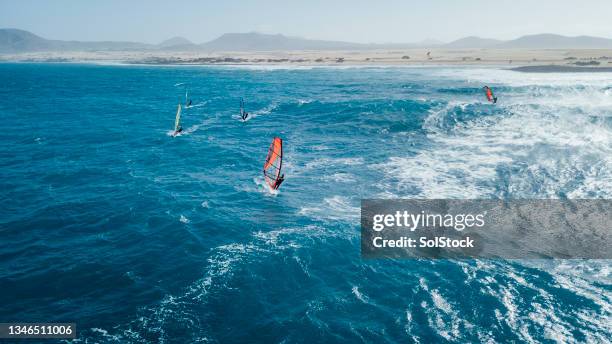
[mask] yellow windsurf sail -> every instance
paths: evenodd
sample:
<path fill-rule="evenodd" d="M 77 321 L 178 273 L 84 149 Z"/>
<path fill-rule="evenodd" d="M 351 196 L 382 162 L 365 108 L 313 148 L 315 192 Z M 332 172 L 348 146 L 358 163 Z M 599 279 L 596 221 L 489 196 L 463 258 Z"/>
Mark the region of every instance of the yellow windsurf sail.
<path fill-rule="evenodd" d="M 175 132 L 179 130 L 180 126 L 181 107 L 181 106 L 182 105 L 178 104 L 178 107 L 176 115 L 175 124 Z"/>

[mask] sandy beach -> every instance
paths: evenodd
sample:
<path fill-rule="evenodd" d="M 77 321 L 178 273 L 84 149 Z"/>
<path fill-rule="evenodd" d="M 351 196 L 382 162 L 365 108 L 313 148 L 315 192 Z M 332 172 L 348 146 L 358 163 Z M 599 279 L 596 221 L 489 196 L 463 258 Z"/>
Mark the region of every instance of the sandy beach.
<path fill-rule="evenodd" d="M 180 64 L 199 65 L 222 64 L 262 64 L 285 65 L 387 65 L 474 65 L 538 66 L 548 65 L 605 68 L 612 67 L 612 49 L 557 49 L 543 49 L 539 50 L 521 49 L 404 49 L 400 50 L 327 51 L 245 52 L 216 52 L 212 53 L 188 51 L 183 52 L 151 51 L 113 51 L 43 52 L 12 54 L 0 54 L 0 61 L 33 62 L 111 62 L 141 64 Z"/>

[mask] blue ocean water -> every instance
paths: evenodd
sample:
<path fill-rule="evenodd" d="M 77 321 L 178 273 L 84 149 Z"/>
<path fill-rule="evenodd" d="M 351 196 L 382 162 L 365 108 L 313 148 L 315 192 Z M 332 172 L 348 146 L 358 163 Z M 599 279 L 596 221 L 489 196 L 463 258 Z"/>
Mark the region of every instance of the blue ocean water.
<path fill-rule="evenodd" d="M 0 322 L 22 321 L 77 322 L 80 342 L 308 342 L 607 342 L 612 335 L 612 284 L 609 261 L 397 260 L 361 260 L 359 249 L 359 206 L 361 198 L 612 198 L 612 76 L 608 74 L 524 74 L 492 68 L 333 68 L 132 66 L 80 64 L 0 64 L 0 198 Z M 269 192 L 260 172 L 273 136 L 283 137 L 285 182 L 277 193 Z M 186 86 L 195 104 L 183 112 L 184 134 L 174 138 L 170 135 L 178 102 L 183 102 Z M 500 100 L 495 107 L 485 101 L 481 86 L 492 86 Z M 239 98 L 244 97 L 251 119 L 243 124 L 238 117 Z"/>

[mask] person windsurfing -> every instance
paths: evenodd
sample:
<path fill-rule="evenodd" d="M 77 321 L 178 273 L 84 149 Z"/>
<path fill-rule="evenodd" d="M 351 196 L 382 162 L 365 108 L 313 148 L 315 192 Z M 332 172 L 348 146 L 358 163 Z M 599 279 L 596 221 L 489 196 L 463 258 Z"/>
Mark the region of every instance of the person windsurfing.
<path fill-rule="evenodd" d="M 493 103 L 494 105 L 497 101 L 497 97 L 495 97 L 491 88 L 487 86 L 484 86 L 483 89 L 484 90 L 488 101 Z"/>
<path fill-rule="evenodd" d="M 240 114 L 242 121 L 246 121 L 249 115 L 249 113 L 244 110 L 244 102 L 242 98 L 241 97 L 240 104 Z"/>
<path fill-rule="evenodd" d="M 181 106 L 179 101 L 176 117 L 175 120 L 175 126 L 174 131 L 172 135 L 174 137 L 176 136 L 184 130 L 180 124 L 181 110 Z"/>
<path fill-rule="evenodd" d="M 275 136 L 269 148 L 267 156 L 264 164 L 263 169 L 264 178 L 266 182 L 272 190 L 277 190 L 284 181 L 284 174 L 281 174 L 283 155 L 282 143 L 282 139 Z"/>
<path fill-rule="evenodd" d="M 273 187 L 275 190 L 279 190 L 278 189 L 284 180 L 284 174 L 280 175 L 282 176 L 279 176 L 275 183 Z"/>

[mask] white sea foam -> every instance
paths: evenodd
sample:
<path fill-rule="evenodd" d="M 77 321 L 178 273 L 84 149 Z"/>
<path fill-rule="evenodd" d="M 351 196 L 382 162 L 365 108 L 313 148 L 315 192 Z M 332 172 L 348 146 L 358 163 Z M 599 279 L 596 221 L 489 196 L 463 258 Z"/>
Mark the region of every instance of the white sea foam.
<path fill-rule="evenodd" d="M 276 249 L 297 248 L 301 247 L 300 241 L 305 237 L 313 238 L 316 237 L 320 237 L 323 235 L 327 236 L 320 227 L 314 226 L 305 226 L 303 227 L 298 227 L 282 228 L 277 230 L 267 231 L 259 231 L 253 234 L 254 238 L 258 239 L 264 243 L 273 247 Z"/>
<path fill-rule="evenodd" d="M 277 189 L 272 189 L 265 180 L 264 177 L 255 177 L 257 178 L 253 178 L 253 182 L 255 183 L 256 187 L 253 191 L 261 193 L 267 196 L 272 196 L 274 197 L 280 194 L 280 191 Z M 251 191 L 251 189 L 248 189 L 244 191 Z"/>
<path fill-rule="evenodd" d="M 248 116 L 247 118 L 243 120 L 239 113 L 234 114 L 231 116 L 232 118 L 242 122 L 246 122 L 251 120 L 257 117 L 269 114 L 273 112 L 278 106 L 278 103 L 273 102 L 262 108 L 258 110 L 252 111 L 246 111 L 248 112 Z"/>
<path fill-rule="evenodd" d="M 358 219 L 360 215 L 360 208 L 353 205 L 353 201 L 349 198 L 344 196 L 337 195 L 330 197 L 324 198 L 322 202 L 314 205 L 302 206 L 298 212 L 299 215 L 311 217 L 321 220 L 328 221 L 354 221 Z"/>
<path fill-rule="evenodd" d="M 482 342 L 489 342 L 491 339 L 489 334 L 481 331 L 471 323 L 457 310 L 453 308 L 453 303 L 443 296 L 441 292 L 438 288 L 433 288 L 429 287 L 425 278 L 421 277 L 419 280 L 419 287 L 423 290 L 427 292 L 431 299 L 431 304 L 425 301 L 420 302 L 423 310 L 427 315 L 429 326 L 437 333 L 444 338 L 450 341 L 459 341 L 467 335 L 471 333 L 479 337 Z"/>
<path fill-rule="evenodd" d="M 522 73 L 500 68 L 438 68 L 429 70 L 430 76 L 454 80 L 466 80 L 480 86 L 497 84 L 518 87 L 523 87 L 536 85 L 545 86 L 560 86 L 571 87 L 584 84 L 602 86 L 602 87 L 609 86 L 612 78 L 609 73 Z"/>
<path fill-rule="evenodd" d="M 115 335 L 111 335 L 107 330 L 100 328 L 91 328 L 91 331 L 100 335 L 106 341 L 113 341 L 120 342 L 121 338 L 121 336 Z"/>
<path fill-rule="evenodd" d="M 180 134 L 184 134 L 187 135 L 191 134 L 199 129 L 201 125 L 200 124 L 196 124 L 189 127 Z"/>
<path fill-rule="evenodd" d="M 355 176 L 349 173 L 345 173 L 339 172 L 340 173 L 336 173 L 328 175 L 323 175 L 320 179 L 327 182 L 344 183 L 351 183 L 356 181 Z"/>
<path fill-rule="evenodd" d="M 344 165 L 347 166 L 351 166 L 360 165 L 364 163 L 364 159 L 360 157 L 354 158 L 318 158 L 305 164 L 305 169 L 311 169 L 327 167 L 340 166 Z"/>
<path fill-rule="evenodd" d="M 209 258 L 202 278 L 195 282 L 178 295 L 167 294 L 158 306 L 144 311 L 143 315 L 132 323 L 137 327 L 154 328 L 161 336 L 162 341 L 166 340 L 164 329 L 167 322 L 173 319 L 179 319 L 190 327 L 200 330 L 203 325 L 200 323 L 199 316 L 191 306 L 195 304 L 205 304 L 212 290 L 229 287 L 228 283 L 241 265 L 248 263 L 255 263 L 269 255 L 277 255 L 284 254 L 285 249 L 295 251 L 305 239 L 313 237 L 321 237 L 337 235 L 320 227 L 314 226 L 283 228 L 277 230 L 265 232 L 261 231 L 254 234 L 252 240 L 246 243 L 232 243 L 219 246 L 213 249 Z M 297 261 L 307 275 L 309 274 L 307 265 L 298 257 Z M 122 332 L 123 336 L 131 338 L 128 334 L 129 328 Z"/>
<path fill-rule="evenodd" d="M 252 112 L 249 114 L 255 117 L 259 115 L 263 115 L 272 113 L 278 107 L 278 103 L 277 103 L 274 102 L 269 104 L 263 108 L 260 109 Z"/>
<path fill-rule="evenodd" d="M 188 106 L 183 107 L 186 109 L 196 108 L 205 106 L 208 102 L 209 101 L 201 101 L 203 102 L 199 102 Z"/>
<path fill-rule="evenodd" d="M 514 266 L 500 262 L 486 271 L 492 275 L 470 282 L 484 285 L 483 291 L 501 301 L 505 310 L 495 310 L 496 320 L 507 324 L 524 342 L 535 342 L 540 336 L 556 342 L 576 342 L 575 331 L 579 332 L 587 338 L 587 342 L 605 342 L 605 332 L 609 333 L 612 329 L 609 319 L 612 313 L 610 305 L 610 295 L 603 289 L 594 284 L 592 279 L 598 279 L 600 269 L 609 263 L 600 264 L 592 261 L 563 261 L 559 262 L 543 261 L 527 261 L 519 263 L 550 273 L 554 280 L 552 284 L 541 285 L 545 280 L 538 278 L 538 284 L 530 281 L 533 276 Z M 560 288 L 565 289 L 598 305 L 599 309 L 586 305 L 573 308 L 569 310 L 559 307 L 559 300 L 551 292 Z M 510 278 L 510 283 L 499 283 L 499 279 Z M 466 269 L 481 269 L 465 264 Z"/>
<path fill-rule="evenodd" d="M 175 134 L 174 130 L 170 130 L 166 132 L 167 137 L 168 136 L 175 137 L 179 137 L 189 135 L 191 134 L 199 129 L 201 125 L 200 124 L 196 124 L 189 127 L 180 132 Z"/>
<path fill-rule="evenodd" d="M 508 192 L 524 197 L 536 192 L 539 197 L 555 197 L 560 189 L 572 188 L 565 191 L 570 197 L 606 198 L 612 195 L 612 135 L 610 128 L 592 117 L 609 117 L 612 113 L 612 97 L 607 96 L 601 88 L 604 83 L 612 83 L 611 76 L 588 76 L 578 80 L 587 84 L 578 86 L 565 86 L 568 80 L 566 76 L 556 78 L 538 77 L 527 84 L 540 83 L 524 94 L 513 91 L 501 100 L 496 107 L 500 115 L 479 117 L 455 124 L 451 129 L 444 125 L 446 119 L 455 115 L 454 111 L 476 104 L 454 101 L 431 110 L 424 123 L 424 128 L 429 131 L 428 139 L 430 143 L 415 156 L 393 156 L 385 163 L 372 166 L 385 172 L 386 178 L 381 181 L 379 186 L 386 192 L 396 196 L 414 195 L 413 191 L 418 189 L 418 196 L 426 198 L 478 198 L 496 196 L 500 167 L 518 166 L 524 171 L 519 175 L 508 175 Z M 469 70 L 461 73 L 473 73 L 475 78 L 482 77 L 476 72 Z M 505 77 L 515 72 L 499 72 Z M 576 183 L 577 176 L 582 177 L 581 183 Z M 545 92 L 542 96 L 531 92 Z M 550 82 L 560 87 L 550 87 Z M 517 81 L 511 78 L 510 83 Z"/>
<path fill-rule="evenodd" d="M 249 116 L 245 119 L 244 120 L 240 114 L 234 114 L 230 117 L 233 119 L 237 120 L 241 122 L 247 122 L 254 118 L 256 116 L 249 114 Z"/>
<path fill-rule="evenodd" d="M 325 145 L 319 144 L 320 145 L 315 145 L 308 147 L 311 149 L 315 151 L 323 151 L 332 149 L 330 147 Z"/>
<path fill-rule="evenodd" d="M 364 294 L 360 292 L 358 287 L 357 286 L 353 286 L 351 292 L 352 290 L 352 294 L 360 301 L 367 304 L 368 303 L 369 303 L 367 296 L 363 295 Z"/>
<path fill-rule="evenodd" d="M 275 64 L 234 64 L 232 65 L 229 64 L 225 65 L 207 65 L 202 67 L 208 68 L 223 69 L 239 69 L 259 71 L 265 71 L 288 70 L 309 70 L 314 68 L 314 66 L 295 65 Z"/>

